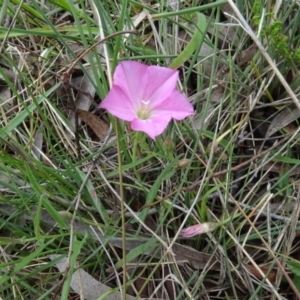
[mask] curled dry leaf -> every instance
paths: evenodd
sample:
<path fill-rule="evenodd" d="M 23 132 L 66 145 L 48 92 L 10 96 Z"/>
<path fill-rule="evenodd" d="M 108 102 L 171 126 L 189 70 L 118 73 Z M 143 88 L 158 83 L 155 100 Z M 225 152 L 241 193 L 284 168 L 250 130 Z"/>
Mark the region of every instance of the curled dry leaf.
<path fill-rule="evenodd" d="M 181 264 L 181 261 L 188 261 L 194 268 L 198 269 L 202 269 L 206 267 L 210 269 L 211 270 L 220 270 L 220 264 L 216 257 L 212 255 L 200 252 L 190 247 L 176 243 L 175 243 L 172 248 L 173 251 L 175 255 L 176 260 L 178 264 Z"/>
<path fill-rule="evenodd" d="M 109 129 L 109 125 L 107 124 L 101 119 L 92 113 L 91 112 L 79 109 L 78 110 L 78 117 L 83 121 L 90 127 L 100 140 L 104 139 L 105 138 L 107 134 Z"/>
<path fill-rule="evenodd" d="M 267 275 L 268 280 L 272 283 L 275 282 L 277 273 L 276 270 L 271 270 L 269 273 L 269 269 L 266 267 L 260 267 L 261 271 L 266 275 Z M 253 275 L 260 280 L 264 279 L 263 278 L 260 273 L 257 269 L 257 268 L 251 265 L 247 264 L 245 265 L 244 265 L 252 275 Z"/>
<path fill-rule="evenodd" d="M 293 109 L 293 110 L 289 108 L 285 108 L 280 111 L 280 112 L 273 120 L 270 125 L 267 132 L 266 136 L 269 137 L 275 133 L 276 132 L 284 128 L 288 131 L 290 132 L 294 132 L 297 128 L 291 124 L 294 121 L 300 117 L 300 112 L 298 108 Z"/>
<path fill-rule="evenodd" d="M 247 65 L 251 62 L 254 57 L 254 56 L 257 52 L 257 45 L 253 43 L 252 45 L 243 51 L 238 55 L 238 65 L 241 67 L 243 67 Z"/>

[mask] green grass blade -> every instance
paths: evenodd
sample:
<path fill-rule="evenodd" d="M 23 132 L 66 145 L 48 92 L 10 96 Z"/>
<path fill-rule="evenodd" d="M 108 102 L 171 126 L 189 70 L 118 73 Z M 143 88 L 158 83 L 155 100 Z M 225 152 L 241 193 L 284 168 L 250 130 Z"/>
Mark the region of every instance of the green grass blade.
<path fill-rule="evenodd" d="M 191 40 L 190 41 L 184 49 L 172 63 L 171 62 L 170 68 L 176 69 L 183 65 L 192 55 L 197 48 L 199 48 L 199 43 L 202 44 L 206 33 L 207 26 L 206 19 L 205 15 L 201 13 L 196 13 L 197 19 L 197 24 L 195 32 Z"/>

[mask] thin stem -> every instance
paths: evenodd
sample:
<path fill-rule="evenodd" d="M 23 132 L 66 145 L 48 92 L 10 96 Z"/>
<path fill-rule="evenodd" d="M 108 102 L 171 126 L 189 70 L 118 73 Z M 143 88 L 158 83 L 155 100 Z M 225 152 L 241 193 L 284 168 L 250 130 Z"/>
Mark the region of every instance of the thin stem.
<path fill-rule="evenodd" d="M 92 50 L 98 45 L 114 37 L 119 35 L 128 33 L 129 34 L 138 34 L 138 31 L 134 30 L 124 30 L 122 31 L 113 33 L 98 41 L 90 47 L 81 53 L 78 57 L 70 66 L 67 70 L 67 71 L 63 73 L 64 77 L 64 78 L 69 76 L 73 69 L 82 58 L 88 53 Z"/>
<path fill-rule="evenodd" d="M 123 267 L 123 277 L 122 296 L 122 300 L 126 300 L 126 269 L 126 242 L 125 221 L 125 207 L 124 202 L 125 200 L 123 187 L 122 166 L 121 150 L 120 139 L 119 127 L 119 123 L 117 118 L 115 118 L 115 127 L 117 140 L 118 158 L 119 183 L 120 189 L 121 214 L 122 234 L 122 245 Z"/>
<path fill-rule="evenodd" d="M 138 148 L 138 144 L 140 136 L 140 133 L 139 132 L 135 132 L 134 143 L 132 153 L 132 161 L 135 161 L 136 159 Z"/>

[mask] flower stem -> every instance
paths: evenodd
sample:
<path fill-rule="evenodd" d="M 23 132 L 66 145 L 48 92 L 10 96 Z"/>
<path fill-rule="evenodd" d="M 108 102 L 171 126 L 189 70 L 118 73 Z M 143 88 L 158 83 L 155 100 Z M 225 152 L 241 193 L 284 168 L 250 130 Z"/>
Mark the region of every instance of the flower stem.
<path fill-rule="evenodd" d="M 137 132 L 135 133 L 134 142 L 132 154 L 132 161 L 135 161 L 137 156 L 137 154 L 140 159 L 142 156 L 141 152 L 140 151 L 139 144 L 141 143 L 142 137 L 140 132 Z"/>
<path fill-rule="evenodd" d="M 122 235 L 122 245 L 123 267 L 123 283 L 122 292 L 123 300 L 126 300 L 126 273 L 127 275 L 126 268 L 126 241 L 125 220 L 125 208 L 124 201 L 125 201 L 123 185 L 122 168 L 122 160 L 121 153 L 120 136 L 118 120 L 119 119 L 115 118 L 115 127 L 117 139 L 118 159 L 118 166 L 120 190 L 121 208 L 121 213 Z"/>

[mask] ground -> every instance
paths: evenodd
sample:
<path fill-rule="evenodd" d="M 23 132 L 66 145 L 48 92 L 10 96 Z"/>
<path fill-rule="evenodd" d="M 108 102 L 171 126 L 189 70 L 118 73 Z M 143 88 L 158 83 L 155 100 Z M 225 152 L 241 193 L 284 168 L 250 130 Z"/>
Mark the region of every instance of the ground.
<path fill-rule="evenodd" d="M 300 208 L 299 79 L 300 48 L 299 3 L 291 0 L 209 1 L 72 1 L 2 1 L 0 11 L 0 84 L 0 213 L 1 223 L 0 295 L 2 299 L 243 299 L 300 299 L 299 214 Z M 125 61 L 167 68 L 170 74 L 179 74 L 172 89 L 165 78 L 161 83 L 172 96 L 164 104 L 158 87 L 151 91 L 159 103 L 159 117 L 141 132 L 125 115 L 130 106 L 125 95 L 144 95 L 163 78 L 160 67 L 150 81 L 143 72 L 137 76 L 135 67 L 122 80 L 122 91 L 118 91 L 115 108 L 126 112 L 123 118 L 115 118 L 114 108 L 110 112 L 99 107 L 117 82 L 115 70 Z M 195 112 L 181 118 L 172 118 L 162 133 L 152 136 L 177 106 L 176 98 L 185 99 Z M 145 123 L 153 114 L 148 99 L 141 99 L 147 110 L 138 113 Z"/>

